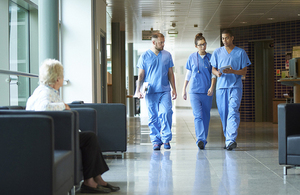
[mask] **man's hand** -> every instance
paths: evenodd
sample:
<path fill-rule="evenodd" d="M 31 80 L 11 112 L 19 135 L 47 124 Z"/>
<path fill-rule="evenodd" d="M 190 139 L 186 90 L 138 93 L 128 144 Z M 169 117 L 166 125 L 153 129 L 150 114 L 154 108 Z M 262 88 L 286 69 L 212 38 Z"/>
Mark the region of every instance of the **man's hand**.
<path fill-rule="evenodd" d="M 177 98 L 177 94 L 176 91 L 172 90 L 172 100 L 175 100 Z"/>
<path fill-rule="evenodd" d="M 136 97 L 140 99 L 143 99 L 144 98 L 143 93 L 142 93 L 139 91 L 135 93 L 134 97 Z"/>
<path fill-rule="evenodd" d="M 234 69 L 231 68 L 227 68 L 223 70 L 223 73 L 234 73 Z"/>

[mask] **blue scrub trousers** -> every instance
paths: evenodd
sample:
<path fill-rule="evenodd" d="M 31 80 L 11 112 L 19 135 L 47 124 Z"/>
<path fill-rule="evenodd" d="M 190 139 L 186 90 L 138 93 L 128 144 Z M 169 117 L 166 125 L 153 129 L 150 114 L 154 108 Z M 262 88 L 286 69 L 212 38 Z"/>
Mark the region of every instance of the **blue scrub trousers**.
<path fill-rule="evenodd" d="M 153 145 L 155 144 L 159 144 L 168 143 L 172 138 L 172 134 L 171 130 L 172 124 L 172 113 L 173 115 L 171 97 L 170 91 L 166 92 L 148 94 L 145 96 L 146 104 L 148 108 L 148 112 L 149 122 L 148 124 L 150 129 L 150 138 Z"/>
<path fill-rule="evenodd" d="M 196 140 L 197 138 L 196 144 L 200 141 L 202 141 L 206 146 L 207 142 L 207 139 L 209 126 L 210 118 L 210 112 L 212 104 L 212 96 L 208 96 L 208 95 L 204 93 L 200 93 L 196 94 L 191 93 L 190 96 L 190 100 L 193 111 L 195 128 Z"/>
<path fill-rule="evenodd" d="M 229 143 L 235 141 L 238 133 L 238 129 L 240 122 L 240 116 L 239 109 L 242 97 L 242 89 L 240 88 L 221 88 L 216 91 L 216 100 L 223 128 L 223 132 L 226 139 L 225 143 L 227 147 Z"/>

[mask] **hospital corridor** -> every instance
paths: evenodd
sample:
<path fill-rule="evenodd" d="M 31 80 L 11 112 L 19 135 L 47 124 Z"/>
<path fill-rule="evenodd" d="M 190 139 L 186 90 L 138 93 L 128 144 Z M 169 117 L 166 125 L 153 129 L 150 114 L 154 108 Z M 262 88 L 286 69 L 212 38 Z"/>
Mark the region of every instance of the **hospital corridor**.
<path fill-rule="evenodd" d="M 224 145 L 224 137 L 221 128 L 221 123 L 217 109 L 212 109 L 208 138 L 205 150 L 199 150 L 195 142 L 195 133 L 192 109 L 173 109 L 173 138 L 171 142 L 171 149 L 167 150 L 162 147 L 160 151 L 154 151 L 149 137 L 149 129 L 147 123 L 147 117 L 128 117 L 127 126 L 128 143 L 126 152 L 123 159 L 120 154 L 114 155 L 110 154 L 106 156 L 106 161 L 110 169 L 109 174 L 103 176 L 104 179 L 120 186 L 121 190 L 112 194 L 143 194 L 156 195 L 160 194 L 169 195 L 239 195 L 244 194 L 283 195 L 285 194 L 296 195 L 300 194 L 300 169 L 289 169 L 287 176 L 283 176 L 283 168 L 278 162 L 278 146 L 277 137 L 278 125 L 270 122 L 241 122 L 238 132 L 237 143 L 237 149 L 230 151 L 223 149 Z"/>

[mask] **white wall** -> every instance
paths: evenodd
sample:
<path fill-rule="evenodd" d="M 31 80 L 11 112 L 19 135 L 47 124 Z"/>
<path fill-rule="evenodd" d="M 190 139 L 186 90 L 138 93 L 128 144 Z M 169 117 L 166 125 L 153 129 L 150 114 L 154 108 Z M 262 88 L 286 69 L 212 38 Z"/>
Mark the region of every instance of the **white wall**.
<path fill-rule="evenodd" d="M 62 95 L 63 100 L 67 103 L 69 103 L 75 100 L 82 100 L 85 102 L 92 102 L 92 88 L 93 62 L 92 55 L 93 57 L 92 34 L 93 34 L 92 29 L 92 9 L 93 11 L 92 4 L 93 6 L 92 0 L 62 0 L 62 8 L 61 6 L 62 14 L 61 22 L 62 36 L 62 49 L 61 53 L 62 58 L 61 60 L 65 70 L 65 79 L 69 79 L 69 85 L 63 86 Z"/>
<path fill-rule="evenodd" d="M 172 60 L 174 60 L 175 68 L 175 79 L 177 94 L 177 98 L 175 102 L 175 106 L 178 107 L 191 107 L 188 90 L 189 92 L 189 86 L 188 84 L 187 91 L 187 100 L 184 100 L 182 97 L 182 92 L 183 86 L 185 79 L 186 72 L 186 68 L 185 68 L 187 60 L 190 54 L 196 51 L 192 44 L 190 50 L 182 51 L 175 51 L 175 58 Z"/>
<path fill-rule="evenodd" d="M 98 69 L 99 64 L 94 59 L 94 46 L 101 43 L 97 43 L 97 39 L 94 40 L 94 27 L 100 30 L 100 28 L 105 31 L 106 27 L 106 5 L 104 1 L 97 1 L 95 5 L 96 7 L 96 13 L 93 13 L 94 0 L 62 0 L 61 8 L 62 12 L 61 24 L 62 36 L 61 54 L 62 58 L 61 60 L 65 70 L 65 79 L 69 80 L 68 85 L 63 86 L 62 93 L 62 97 L 65 102 L 69 103 L 75 100 L 81 100 L 87 103 L 96 102 L 93 98 L 94 78 L 94 64 Z M 96 14 L 97 19 L 93 22 L 93 14 Z"/>
<path fill-rule="evenodd" d="M 9 43 L 8 39 L 9 35 L 9 23 L 8 25 L 9 20 L 8 15 L 9 17 L 8 8 L 8 0 L 1 0 L 0 3 L 0 69 L 5 70 L 9 70 Z M 0 74 L 0 106 L 5 106 L 9 105 L 9 83 L 5 81 L 10 77 L 8 75 Z"/>

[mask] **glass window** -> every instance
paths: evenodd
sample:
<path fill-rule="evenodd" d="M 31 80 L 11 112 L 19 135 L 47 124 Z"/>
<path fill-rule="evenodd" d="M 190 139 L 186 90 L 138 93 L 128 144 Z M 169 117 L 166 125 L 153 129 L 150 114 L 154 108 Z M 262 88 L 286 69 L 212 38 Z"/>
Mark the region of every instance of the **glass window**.
<path fill-rule="evenodd" d="M 10 1 L 9 6 L 9 33 L 10 69 L 12 71 L 17 71 L 29 73 L 29 11 L 20 6 Z M 24 106 L 26 105 L 26 101 L 29 96 L 29 78 L 25 77 L 10 76 L 11 81 L 10 86 L 10 105 L 17 105 Z"/>

